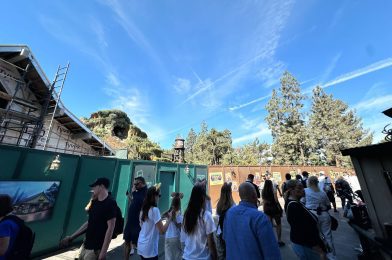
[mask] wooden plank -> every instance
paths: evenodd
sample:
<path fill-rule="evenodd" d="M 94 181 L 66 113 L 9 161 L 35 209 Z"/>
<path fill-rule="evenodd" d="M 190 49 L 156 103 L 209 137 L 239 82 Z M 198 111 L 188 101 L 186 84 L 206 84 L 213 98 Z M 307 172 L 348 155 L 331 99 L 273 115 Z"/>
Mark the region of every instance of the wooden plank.
<path fill-rule="evenodd" d="M 14 98 L 14 102 L 18 104 L 22 105 L 31 109 L 33 109 L 38 110 L 39 108 L 34 104 L 25 100 L 18 98 Z"/>
<path fill-rule="evenodd" d="M 39 119 L 39 118 L 23 113 L 11 110 L 9 110 L 8 113 L 8 117 L 13 118 L 23 119 L 31 121 L 38 121 Z M 0 115 L 6 115 L 8 110 L 0 108 Z"/>

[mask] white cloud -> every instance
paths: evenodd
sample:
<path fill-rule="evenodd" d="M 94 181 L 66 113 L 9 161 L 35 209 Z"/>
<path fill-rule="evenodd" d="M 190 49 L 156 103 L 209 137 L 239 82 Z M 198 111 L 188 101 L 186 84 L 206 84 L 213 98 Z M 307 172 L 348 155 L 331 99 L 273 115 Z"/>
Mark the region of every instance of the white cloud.
<path fill-rule="evenodd" d="M 176 78 L 175 80 L 175 84 L 174 82 L 173 87 L 177 93 L 181 94 L 188 93 L 191 89 L 192 88 L 190 80 L 183 78 Z"/>
<path fill-rule="evenodd" d="M 382 69 L 387 68 L 392 66 L 392 58 L 388 58 L 383 60 L 382 60 L 351 72 L 342 75 L 336 78 L 335 79 L 324 84 L 321 86 L 324 88 L 338 84 L 365 75 Z"/>
<path fill-rule="evenodd" d="M 273 61 L 269 62 L 266 62 L 263 67 L 259 70 L 258 75 L 263 82 L 262 85 L 263 87 L 268 88 L 278 84 L 280 82 L 280 78 L 286 68 L 286 66 L 283 62 L 279 61 Z"/>
<path fill-rule="evenodd" d="M 270 95 L 265 95 L 267 96 L 263 96 L 250 101 L 239 105 L 235 106 L 229 108 L 230 111 L 234 111 L 240 109 L 241 109 L 248 106 L 253 104 L 264 100 L 272 96 Z"/>
<path fill-rule="evenodd" d="M 105 35 L 105 31 L 103 26 L 96 18 L 92 17 L 91 16 L 90 20 L 92 32 L 96 35 L 99 44 L 102 49 L 108 47 L 108 43 Z"/>
<path fill-rule="evenodd" d="M 354 109 L 361 112 L 362 111 L 367 111 L 371 110 L 374 112 L 381 112 L 391 107 L 392 107 L 392 95 L 388 95 L 384 96 L 376 97 L 374 98 L 365 100 L 355 105 L 354 104 Z"/>
<path fill-rule="evenodd" d="M 108 72 L 108 74 L 106 76 L 106 80 L 109 85 L 116 86 L 120 86 L 120 81 L 116 75 L 115 76 L 114 72 Z"/>
<path fill-rule="evenodd" d="M 239 144 L 247 141 L 251 141 L 255 139 L 255 138 L 259 138 L 263 136 L 267 136 L 272 134 L 271 133 L 267 126 L 264 124 L 260 124 L 259 126 L 259 130 L 255 132 L 250 133 L 236 138 L 233 138 L 233 144 Z"/>
<path fill-rule="evenodd" d="M 141 93 L 137 88 L 127 87 L 129 88 L 106 88 L 105 90 L 106 94 L 112 98 L 110 102 L 110 107 L 116 109 L 122 110 L 128 114 L 132 122 L 136 125 L 140 127 L 148 122 L 149 112 L 149 105 L 148 98 Z"/>
<path fill-rule="evenodd" d="M 230 69 L 217 78 L 211 81 L 211 84 L 207 84 L 190 95 L 181 103 L 184 104 L 189 102 L 207 91 L 207 90 L 219 88 L 225 88 L 225 93 L 230 95 L 230 91 L 226 89 L 227 84 L 224 83 L 229 81 L 229 85 L 233 85 L 232 82 L 236 82 L 238 87 L 242 79 L 248 78 L 250 73 L 255 74 L 259 73 L 259 75 L 266 86 L 270 86 L 276 82 L 276 76 L 284 67 L 283 63 L 275 59 L 275 54 L 278 47 L 281 34 L 289 16 L 294 2 L 292 1 L 273 1 L 258 7 L 262 10 L 257 18 L 259 22 L 258 26 L 253 30 L 254 34 L 252 39 L 248 41 L 249 48 L 245 49 L 240 60 L 246 60 L 244 62 L 235 67 Z M 258 63 L 258 61 L 263 61 L 263 63 Z M 268 69 L 268 67 L 272 67 L 272 69 Z"/>
<path fill-rule="evenodd" d="M 150 43 L 147 38 L 132 19 L 132 9 L 131 2 L 127 1 L 107 0 L 100 2 L 109 7 L 116 15 L 117 21 L 120 25 L 126 32 L 133 41 L 136 44 L 140 47 L 159 65 L 161 64 L 161 60 L 155 50 Z"/>
<path fill-rule="evenodd" d="M 340 53 L 336 54 L 332 59 L 330 63 L 326 69 L 321 77 L 320 82 L 324 82 L 328 79 L 335 68 L 342 55 L 341 51 Z"/>

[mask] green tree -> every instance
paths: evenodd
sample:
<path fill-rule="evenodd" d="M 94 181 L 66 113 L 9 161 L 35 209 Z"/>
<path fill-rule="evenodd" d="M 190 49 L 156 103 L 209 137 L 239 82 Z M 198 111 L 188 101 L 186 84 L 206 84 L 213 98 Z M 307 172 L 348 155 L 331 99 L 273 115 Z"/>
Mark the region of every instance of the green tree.
<path fill-rule="evenodd" d="M 273 139 L 272 152 L 274 163 L 281 164 L 304 164 L 306 163 L 309 150 L 309 146 L 304 118 L 302 111 L 303 105 L 304 95 L 301 93 L 299 83 L 287 70 L 282 76 L 281 81 L 281 85 L 278 92 L 273 90 L 271 98 L 266 106 L 268 113 L 266 119 L 272 134 Z"/>
<path fill-rule="evenodd" d="M 361 120 L 356 116 L 354 111 L 350 110 L 347 104 L 340 100 L 334 99 L 332 95 L 327 95 L 321 87 L 316 87 L 313 91 L 311 113 L 309 119 L 309 127 L 311 139 L 312 155 L 311 159 L 313 164 L 326 165 L 349 166 L 350 162 L 348 158 L 342 156 L 340 150 L 346 148 L 371 144 L 373 138 L 373 134 L 363 128 Z"/>
<path fill-rule="evenodd" d="M 191 163 L 195 161 L 195 154 L 194 156 L 195 150 L 195 146 L 197 138 L 197 135 L 193 128 L 191 128 L 185 141 L 185 148 L 186 146 L 185 153 L 185 159 L 187 162 L 191 162 Z"/>
<path fill-rule="evenodd" d="M 211 161 L 212 156 L 210 153 L 208 138 L 208 128 L 207 123 L 203 121 L 201 124 L 201 129 L 197 136 L 196 141 L 194 145 L 194 151 L 193 149 L 194 157 L 194 163 L 203 164 L 209 164 Z"/>
<path fill-rule="evenodd" d="M 229 152 L 232 147 L 232 142 L 231 133 L 229 130 L 225 129 L 226 130 L 220 132 L 213 128 L 214 129 L 211 129 L 207 137 L 208 143 L 208 150 L 211 155 L 211 159 L 210 164 L 213 165 L 217 165 L 221 164 L 221 160 L 222 160 L 224 155 Z"/>
<path fill-rule="evenodd" d="M 260 143 L 259 139 L 257 137 L 255 140 L 238 148 L 236 151 L 238 157 L 239 165 L 261 165 L 261 164 L 266 162 L 268 157 L 270 156 L 270 146 L 266 143 Z"/>

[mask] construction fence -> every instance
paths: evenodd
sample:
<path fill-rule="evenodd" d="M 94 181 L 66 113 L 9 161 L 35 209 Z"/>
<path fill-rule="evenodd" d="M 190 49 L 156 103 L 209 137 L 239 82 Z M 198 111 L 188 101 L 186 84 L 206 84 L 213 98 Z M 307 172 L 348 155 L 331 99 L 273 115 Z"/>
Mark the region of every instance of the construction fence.
<path fill-rule="evenodd" d="M 14 203 L 14 213 L 23 218 L 28 226 L 36 233 L 36 238 L 32 253 L 34 257 L 53 252 L 58 250 L 59 241 L 67 235 L 71 234 L 87 220 L 87 215 L 85 207 L 91 196 L 89 184 L 93 183 L 97 177 L 106 177 L 111 180 L 110 191 L 117 202 L 124 216 L 126 217 L 128 204 L 126 193 L 131 187 L 134 177 L 141 176 L 145 178 L 148 185 L 152 185 L 158 182 L 162 182 L 161 191 L 162 195 L 159 205 L 161 211 L 167 210 L 170 205 L 170 194 L 175 191 L 184 192 L 182 207 L 186 209 L 192 187 L 197 178 L 202 179 L 207 177 L 207 166 L 148 161 L 137 161 L 112 158 L 72 155 L 19 147 L 0 145 L 0 193 L 10 194 Z M 84 237 L 80 237 L 76 242 L 80 242 Z"/>
<path fill-rule="evenodd" d="M 213 208 L 215 208 L 220 196 L 220 189 L 224 182 L 231 182 L 232 184 L 233 198 L 237 204 L 240 200 L 238 193 L 238 187 L 241 183 L 246 181 L 248 174 L 252 174 L 255 176 L 254 183 L 257 185 L 262 186 L 266 171 L 270 172 L 273 180 L 280 185 L 285 179 L 285 174 L 290 173 L 293 179 L 295 179 L 295 175 L 300 174 L 304 171 L 308 171 L 312 175 L 317 175 L 321 171 L 331 178 L 332 182 L 344 173 L 354 174 L 354 170 L 341 167 L 319 166 L 276 166 L 272 165 L 250 166 L 220 166 L 209 166 L 208 169 L 209 181 L 208 179 L 209 187 L 209 194 L 211 198 Z"/>

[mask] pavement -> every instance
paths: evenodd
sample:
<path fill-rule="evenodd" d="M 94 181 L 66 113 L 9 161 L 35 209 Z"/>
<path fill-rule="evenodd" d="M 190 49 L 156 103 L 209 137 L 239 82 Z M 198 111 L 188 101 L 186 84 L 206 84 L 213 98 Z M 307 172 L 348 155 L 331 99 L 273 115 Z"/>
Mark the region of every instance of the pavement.
<path fill-rule="evenodd" d="M 357 259 L 358 252 L 354 249 L 359 247 L 359 240 L 357 235 L 353 229 L 348 225 L 347 221 L 343 216 L 343 212 L 340 204 L 340 200 L 338 197 L 336 200 L 338 208 L 338 212 L 334 214 L 333 210 L 330 211 L 331 215 L 338 219 L 339 223 L 339 228 L 335 231 L 333 231 L 333 237 L 338 260 L 342 260 Z M 287 221 L 285 216 L 282 217 L 282 240 L 287 244 L 280 248 L 282 257 L 283 260 L 298 259 L 291 248 L 290 235 L 290 226 Z M 121 235 L 117 239 L 112 240 L 107 254 L 107 260 L 112 260 L 123 259 L 123 240 Z M 53 255 L 49 257 L 39 259 L 56 260 L 75 260 L 79 249 L 74 247 L 63 253 Z M 164 259 L 164 236 L 161 236 L 159 243 L 159 259 Z M 137 260 L 141 259 L 136 253 L 128 259 Z M 283 200 L 281 200 L 281 205 L 284 205 Z M 262 210 L 261 206 L 258 210 Z"/>

